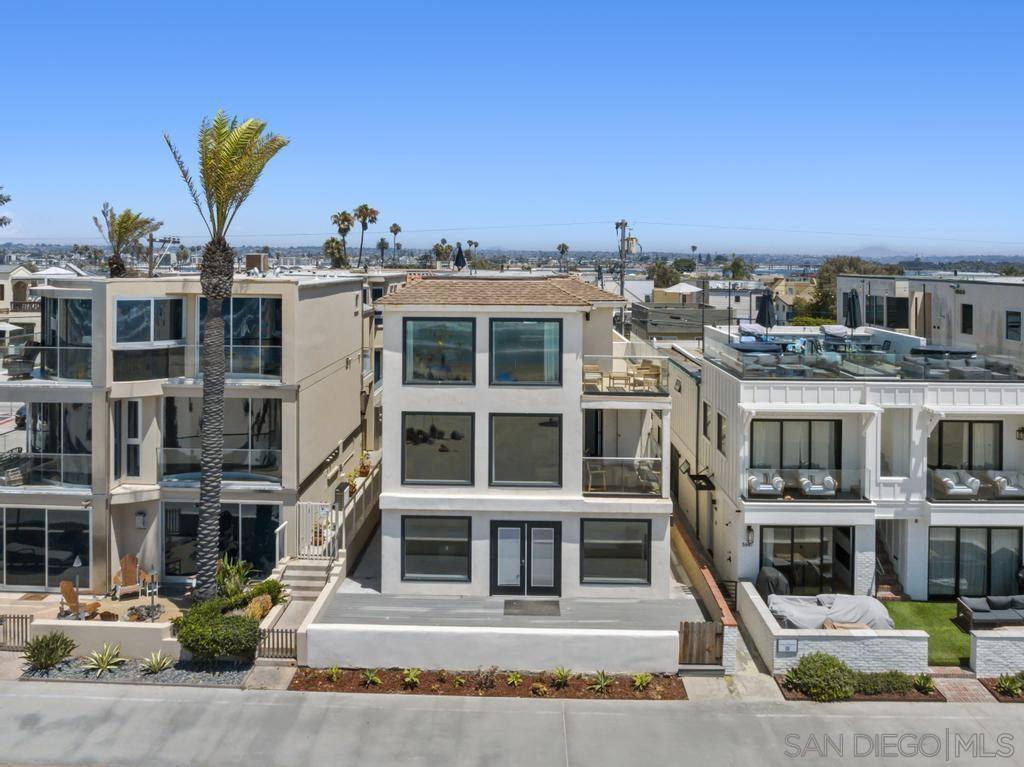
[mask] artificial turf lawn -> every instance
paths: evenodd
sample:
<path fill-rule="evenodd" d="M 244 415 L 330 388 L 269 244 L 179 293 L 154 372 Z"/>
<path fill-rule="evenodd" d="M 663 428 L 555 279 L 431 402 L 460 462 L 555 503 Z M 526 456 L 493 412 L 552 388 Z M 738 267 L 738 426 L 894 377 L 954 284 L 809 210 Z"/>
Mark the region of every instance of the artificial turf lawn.
<path fill-rule="evenodd" d="M 965 665 L 969 662 L 970 648 L 970 636 L 952 621 L 956 615 L 956 604 L 952 602 L 905 602 L 894 601 L 885 603 L 897 629 L 912 630 L 924 630 L 929 633 L 928 658 L 930 665 L 943 666 L 952 666 Z"/>

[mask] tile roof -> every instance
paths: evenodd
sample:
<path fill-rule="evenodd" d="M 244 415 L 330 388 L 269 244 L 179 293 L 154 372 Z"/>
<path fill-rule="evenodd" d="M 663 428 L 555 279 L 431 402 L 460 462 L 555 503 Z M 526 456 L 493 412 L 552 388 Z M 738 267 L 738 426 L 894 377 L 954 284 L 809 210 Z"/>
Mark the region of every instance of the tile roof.
<path fill-rule="evenodd" d="M 549 278 L 446 278 L 428 277 L 411 283 L 375 302 L 382 305 L 472 305 L 477 306 L 500 305 L 590 307 L 597 302 L 621 302 L 620 298 L 594 286 L 569 277 Z"/>

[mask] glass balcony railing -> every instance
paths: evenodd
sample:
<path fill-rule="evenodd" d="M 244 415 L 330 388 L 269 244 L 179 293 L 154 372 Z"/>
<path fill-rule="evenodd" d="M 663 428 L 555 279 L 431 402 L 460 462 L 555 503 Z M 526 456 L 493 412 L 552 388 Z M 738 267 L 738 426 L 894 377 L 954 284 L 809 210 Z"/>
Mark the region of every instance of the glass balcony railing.
<path fill-rule="evenodd" d="M 588 457 L 583 459 L 583 493 L 590 495 L 628 495 L 662 497 L 662 466 L 663 462 L 661 458 L 618 458 Z"/>
<path fill-rule="evenodd" d="M 743 473 L 742 498 L 751 501 L 859 501 L 867 498 L 867 470 L 861 469 L 750 467 Z"/>
<path fill-rule="evenodd" d="M 91 472 L 92 456 L 87 454 L 26 453 L 17 448 L 4 452 L 0 457 L 0 487 L 7 488 L 29 486 L 81 488 L 86 489 L 91 488 L 92 477 Z"/>
<path fill-rule="evenodd" d="M 114 381 L 128 381 L 170 379 L 198 379 L 202 377 L 202 345 L 177 345 L 173 346 L 152 346 L 143 348 L 113 349 Z M 281 346 L 234 346 L 225 348 L 226 376 L 230 379 L 258 379 L 281 380 Z"/>
<path fill-rule="evenodd" d="M 13 338 L 5 347 L 1 362 L 3 373 L 8 380 L 27 380 L 32 379 L 78 381 L 89 382 L 92 376 L 92 348 L 85 346 L 69 346 L 43 345 L 37 336 L 26 335 Z"/>
<path fill-rule="evenodd" d="M 1013 469 L 972 469 L 932 468 L 927 471 L 928 484 L 927 496 L 930 501 L 945 502 L 1009 502 L 1024 503 L 1024 471 Z"/>
<path fill-rule="evenodd" d="M 582 370 L 583 394 L 644 395 L 668 395 L 668 366 L 666 357 L 651 355 L 584 355 Z"/>
<path fill-rule="evenodd" d="M 280 484 L 282 479 L 282 450 L 248 449 L 226 449 L 224 453 L 223 466 L 223 481 L 228 482 L 256 482 Z M 201 469 L 201 448 L 160 448 L 161 480 L 169 482 L 198 483 Z"/>

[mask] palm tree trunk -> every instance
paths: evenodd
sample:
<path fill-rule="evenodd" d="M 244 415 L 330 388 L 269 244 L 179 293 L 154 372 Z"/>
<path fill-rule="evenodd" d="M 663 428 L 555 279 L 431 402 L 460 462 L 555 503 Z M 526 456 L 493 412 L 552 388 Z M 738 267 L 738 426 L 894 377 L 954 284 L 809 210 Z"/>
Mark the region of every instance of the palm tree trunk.
<path fill-rule="evenodd" d="M 211 240 L 204 250 L 201 277 L 203 293 L 207 300 L 202 355 L 203 384 L 198 537 L 195 557 L 197 569 L 196 594 L 199 599 L 207 599 L 216 595 L 216 572 L 219 549 L 219 527 L 224 445 L 224 396 L 226 365 L 224 350 L 224 300 L 230 297 L 233 279 L 234 254 L 225 240 Z"/>
<path fill-rule="evenodd" d="M 357 268 L 362 268 L 363 250 L 364 239 L 365 231 L 365 226 L 360 233 L 360 243 L 358 255 L 358 261 Z"/>
<path fill-rule="evenodd" d="M 341 239 L 342 243 L 342 263 L 347 264 L 348 259 L 347 258 L 347 246 L 346 237 L 343 235 Z"/>

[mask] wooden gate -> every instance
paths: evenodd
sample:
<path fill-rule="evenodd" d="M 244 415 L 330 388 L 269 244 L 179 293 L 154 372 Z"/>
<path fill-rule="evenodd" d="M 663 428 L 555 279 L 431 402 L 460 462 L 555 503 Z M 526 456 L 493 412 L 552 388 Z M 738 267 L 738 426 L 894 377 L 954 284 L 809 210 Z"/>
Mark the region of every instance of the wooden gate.
<path fill-rule="evenodd" d="M 23 651 L 29 638 L 31 624 L 33 619 L 32 615 L 0 615 L 0 650 L 11 651 Z"/>
<path fill-rule="evenodd" d="M 720 665 L 722 661 L 723 628 L 720 622 L 680 622 L 679 665 Z"/>
<path fill-rule="evenodd" d="M 281 629 L 260 629 L 259 644 L 256 657 L 264 658 L 293 659 L 297 657 L 297 629 Z"/>

